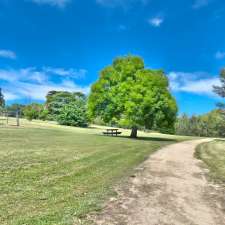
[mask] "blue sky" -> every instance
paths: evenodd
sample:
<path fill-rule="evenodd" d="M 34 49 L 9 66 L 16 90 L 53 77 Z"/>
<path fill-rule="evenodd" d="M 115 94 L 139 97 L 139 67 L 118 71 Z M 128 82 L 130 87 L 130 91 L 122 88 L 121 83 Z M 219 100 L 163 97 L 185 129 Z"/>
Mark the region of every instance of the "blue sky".
<path fill-rule="evenodd" d="M 212 85 L 219 84 L 218 75 L 219 71 L 225 64 L 225 1 L 220 0 L 90 0 L 0 0 L 0 84 L 8 104 L 15 102 L 28 103 L 34 101 L 44 101 L 46 93 L 50 90 L 82 91 L 88 94 L 90 86 L 98 77 L 98 73 L 104 66 L 109 65 L 116 56 L 125 55 L 129 53 L 142 56 L 146 62 L 146 67 L 155 69 L 162 68 L 170 79 L 170 88 L 178 103 L 180 112 L 201 114 L 215 108 L 215 104 L 221 100 L 212 93 Z"/>

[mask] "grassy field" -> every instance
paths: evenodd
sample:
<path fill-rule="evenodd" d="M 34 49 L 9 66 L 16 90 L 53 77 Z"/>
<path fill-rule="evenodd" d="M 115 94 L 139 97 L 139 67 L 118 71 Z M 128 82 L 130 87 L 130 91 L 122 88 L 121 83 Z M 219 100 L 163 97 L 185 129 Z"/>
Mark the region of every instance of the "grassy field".
<path fill-rule="evenodd" d="M 209 169 L 209 174 L 211 178 L 217 181 L 225 183 L 225 140 L 216 140 L 211 142 L 202 144 L 197 147 L 196 153 L 196 157 L 204 161 L 207 166 Z"/>
<path fill-rule="evenodd" d="M 103 127 L 93 127 L 84 129 L 59 126 L 53 123 L 33 122 L 21 121 L 22 127 L 0 127 L 0 225 L 70 225 L 78 223 L 77 221 L 85 217 L 88 212 L 100 209 L 102 201 L 109 195 L 113 194 L 112 190 L 112 186 L 122 178 L 130 174 L 133 168 L 146 158 L 150 154 L 160 147 L 185 139 L 184 137 L 178 137 L 169 135 L 139 133 L 140 138 L 137 140 L 133 140 L 126 137 L 129 131 L 123 130 L 124 137 L 106 137 L 101 135 Z"/>

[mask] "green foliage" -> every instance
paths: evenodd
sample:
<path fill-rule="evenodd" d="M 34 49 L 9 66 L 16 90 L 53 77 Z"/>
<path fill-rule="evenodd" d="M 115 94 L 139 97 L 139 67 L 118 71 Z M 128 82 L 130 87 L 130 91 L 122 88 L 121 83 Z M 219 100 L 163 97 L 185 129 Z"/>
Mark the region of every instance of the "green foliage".
<path fill-rule="evenodd" d="M 73 93 L 60 91 L 52 91 L 48 93 L 46 102 L 44 105 L 35 103 L 25 106 L 17 104 L 14 104 L 8 107 L 8 110 L 12 110 L 11 111 L 20 109 L 25 117 L 29 120 L 37 119 L 44 120 L 55 120 L 64 125 L 86 127 L 88 123 L 87 124 L 86 105 L 86 100 L 84 94 L 77 92 Z"/>
<path fill-rule="evenodd" d="M 174 132 L 174 123 L 176 119 L 177 109 L 176 101 L 171 95 L 168 89 L 168 79 L 161 70 L 155 70 L 145 69 L 143 60 L 139 57 L 133 56 L 128 56 L 115 59 L 112 65 L 105 68 L 101 71 L 99 80 L 94 84 L 92 85 L 91 92 L 88 103 L 88 116 L 92 119 L 99 117 L 105 122 L 113 125 L 117 125 L 127 127 L 145 127 L 145 128 L 158 130 L 164 132 Z"/>
<path fill-rule="evenodd" d="M 216 93 L 223 98 L 225 98 L 225 68 L 221 70 L 220 76 L 221 86 L 214 86 L 214 92 Z M 225 122 L 225 104 L 223 103 L 219 103 L 218 106 L 220 110 L 221 115 L 224 119 Z"/>
<path fill-rule="evenodd" d="M 216 93 L 220 96 L 224 98 L 225 98 L 225 69 L 222 69 L 220 73 L 220 76 L 221 86 L 214 86 L 214 89 L 215 93 Z"/>
<path fill-rule="evenodd" d="M 225 137 L 225 119 L 222 115 L 220 110 L 214 110 L 207 114 L 199 116 L 193 116 L 189 118 L 188 116 L 184 114 L 179 118 L 177 120 L 175 128 L 176 128 L 176 134 L 183 135 L 195 136 L 216 137 Z"/>
<path fill-rule="evenodd" d="M 62 125 L 74 126 L 81 127 L 86 127 L 88 126 L 86 110 L 86 105 L 84 100 L 83 99 L 79 99 L 75 101 L 73 101 L 71 102 L 63 106 L 63 107 L 60 111 L 59 116 L 58 114 L 57 121 Z"/>
<path fill-rule="evenodd" d="M 27 120 L 39 119 L 39 116 L 43 109 L 43 105 L 35 103 L 33 103 L 31 104 L 26 106 L 23 111 L 25 118 L 29 119 Z"/>
<path fill-rule="evenodd" d="M 57 118 L 60 113 L 62 108 L 66 105 L 72 102 L 77 99 L 85 99 L 85 97 L 83 93 L 77 92 L 74 93 L 62 91 L 51 91 L 47 94 L 46 99 L 46 107 L 48 110 L 50 116 L 53 120 L 57 120 Z"/>
<path fill-rule="evenodd" d="M 44 121 L 49 119 L 49 112 L 45 107 L 44 105 L 39 112 L 39 116 L 38 117 L 39 119 Z"/>
<path fill-rule="evenodd" d="M 86 106 L 86 100 L 85 95 L 79 92 L 71 93 L 72 92 L 56 91 L 51 91 L 47 94 L 46 99 L 46 107 L 48 111 L 48 119 L 50 119 L 58 121 L 60 125 L 76 126 L 85 127 L 89 124 L 87 123 Z"/>
<path fill-rule="evenodd" d="M 0 87 L 0 108 L 4 108 L 5 107 L 5 103 L 4 96 L 2 93 L 2 89 Z"/>

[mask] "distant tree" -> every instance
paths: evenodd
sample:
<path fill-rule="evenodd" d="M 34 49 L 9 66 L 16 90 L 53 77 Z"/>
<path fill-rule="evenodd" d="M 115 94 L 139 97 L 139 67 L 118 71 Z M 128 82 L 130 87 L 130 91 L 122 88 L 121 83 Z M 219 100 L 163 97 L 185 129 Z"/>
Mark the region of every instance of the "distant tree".
<path fill-rule="evenodd" d="M 214 86 L 214 92 L 216 93 L 223 98 L 225 98 L 225 68 L 221 70 L 220 75 L 221 86 Z M 217 106 L 219 107 L 220 113 L 222 117 L 223 121 L 220 122 L 224 124 L 225 124 L 225 103 L 221 103 L 223 102 L 219 103 L 218 104 Z M 222 127 L 221 130 L 222 133 L 225 132 Z"/>
<path fill-rule="evenodd" d="M 85 95 L 82 93 L 78 92 L 70 93 L 72 92 L 60 91 L 51 91 L 47 94 L 46 99 L 46 108 L 48 111 L 50 117 L 54 120 L 56 120 L 58 115 L 59 115 L 62 108 L 66 105 L 72 102 L 77 99 L 85 99 Z"/>
<path fill-rule="evenodd" d="M 60 111 L 59 115 L 57 117 L 57 121 L 62 125 L 72 126 L 83 127 L 87 127 L 88 125 L 87 115 L 86 108 L 86 102 L 83 100 L 85 99 L 77 99 L 63 106 L 63 107 Z"/>
<path fill-rule="evenodd" d="M 46 99 L 46 108 L 48 112 L 48 119 L 50 116 L 50 119 L 58 121 L 59 124 L 63 125 L 74 126 L 85 127 L 88 125 L 87 118 L 86 102 L 86 98 L 84 94 L 80 92 L 76 92 L 56 91 L 51 91 L 47 94 Z"/>
<path fill-rule="evenodd" d="M 201 136 L 201 120 L 199 116 L 197 116 L 193 115 L 190 119 L 189 129 L 191 134 L 194 136 Z"/>
<path fill-rule="evenodd" d="M 221 110 L 214 110 L 204 115 L 188 117 L 187 115 L 184 115 L 178 118 L 176 124 L 176 134 L 182 135 L 193 136 L 215 137 L 225 137 L 225 124 L 223 116 L 222 118 Z"/>
<path fill-rule="evenodd" d="M 181 115 L 183 116 L 178 117 L 175 125 L 176 134 L 181 135 L 190 135 L 190 125 L 189 121 L 190 121 L 189 117 L 185 114 Z"/>
<path fill-rule="evenodd" d="M 220 76 L 221 86 L 214 86 L 214 89 L 215 93 L 216 93 L 220 96 L 224 98 L 225 98 L 225 69 L 222 69 L 220 73 Z"/>
<path fill-rule="evenodd" d="M 177 109 L 176 101 L 169 92 L 169 85 L 167 77 L 164 74 L 162 70 L 154 70 L 146 69 L 143 61 L 140 57 L 132 56 L 127 56 L 125 57 L 121 57 L 114 60 L 112 65 L 105 68 L 101 71 L 99 80 L 94 84 L 92 86 L 88 102 L 88 111 L 89 117 L 93 120 L 96 118 L 101 118 L 104 122 L 128 127 L 132 128 L 131 137 L 136 138 L 137 136 L 137 131 L 138 127 L 142 126 L 149 129 L 153 129 L 165 132 L 174 132 L 174 124 L 176 119 Z"/>
<path fill-rule="evenodd" d="M 40 114 L 43 109 L 43 105 L 41 104 L 35 103 L 31 103 L 33 104 L 30 104 L 26 106 L 25 107 L 23 111 L 25 118 L 29 119 L 27 120 L 39 119 Z"/>
<path fill-rule="evenodd" d="M 5 107 L 5 103 L 4 96 L 2 92 L 2 90 L 0 87 L 0 108 L 4 108 Z"/>

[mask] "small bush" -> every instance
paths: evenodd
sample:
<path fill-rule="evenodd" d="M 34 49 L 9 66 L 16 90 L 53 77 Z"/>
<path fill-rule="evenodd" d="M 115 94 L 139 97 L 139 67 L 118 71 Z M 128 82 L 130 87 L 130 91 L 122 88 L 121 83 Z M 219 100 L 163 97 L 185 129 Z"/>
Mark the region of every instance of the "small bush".
<path fill-rule="evenodd" d="M 74 126 L 81 127 L 87 127 L 88 125 L 87 115 L 86 111 L 85 102 L 81 100 L 77 100 L 65 105 L 60 111 L 59 116 L 58 114 L 57 120 L 60 125 Z"/>
<path fill-rule="evenodd" d="M 43 107 L 41 104 L 32 103 L 32 104 L 26 106 L 23 111 L 25 118 L 31 121 L 31 120 L 35 119 L 39 119 L 39 115 Z"/>

